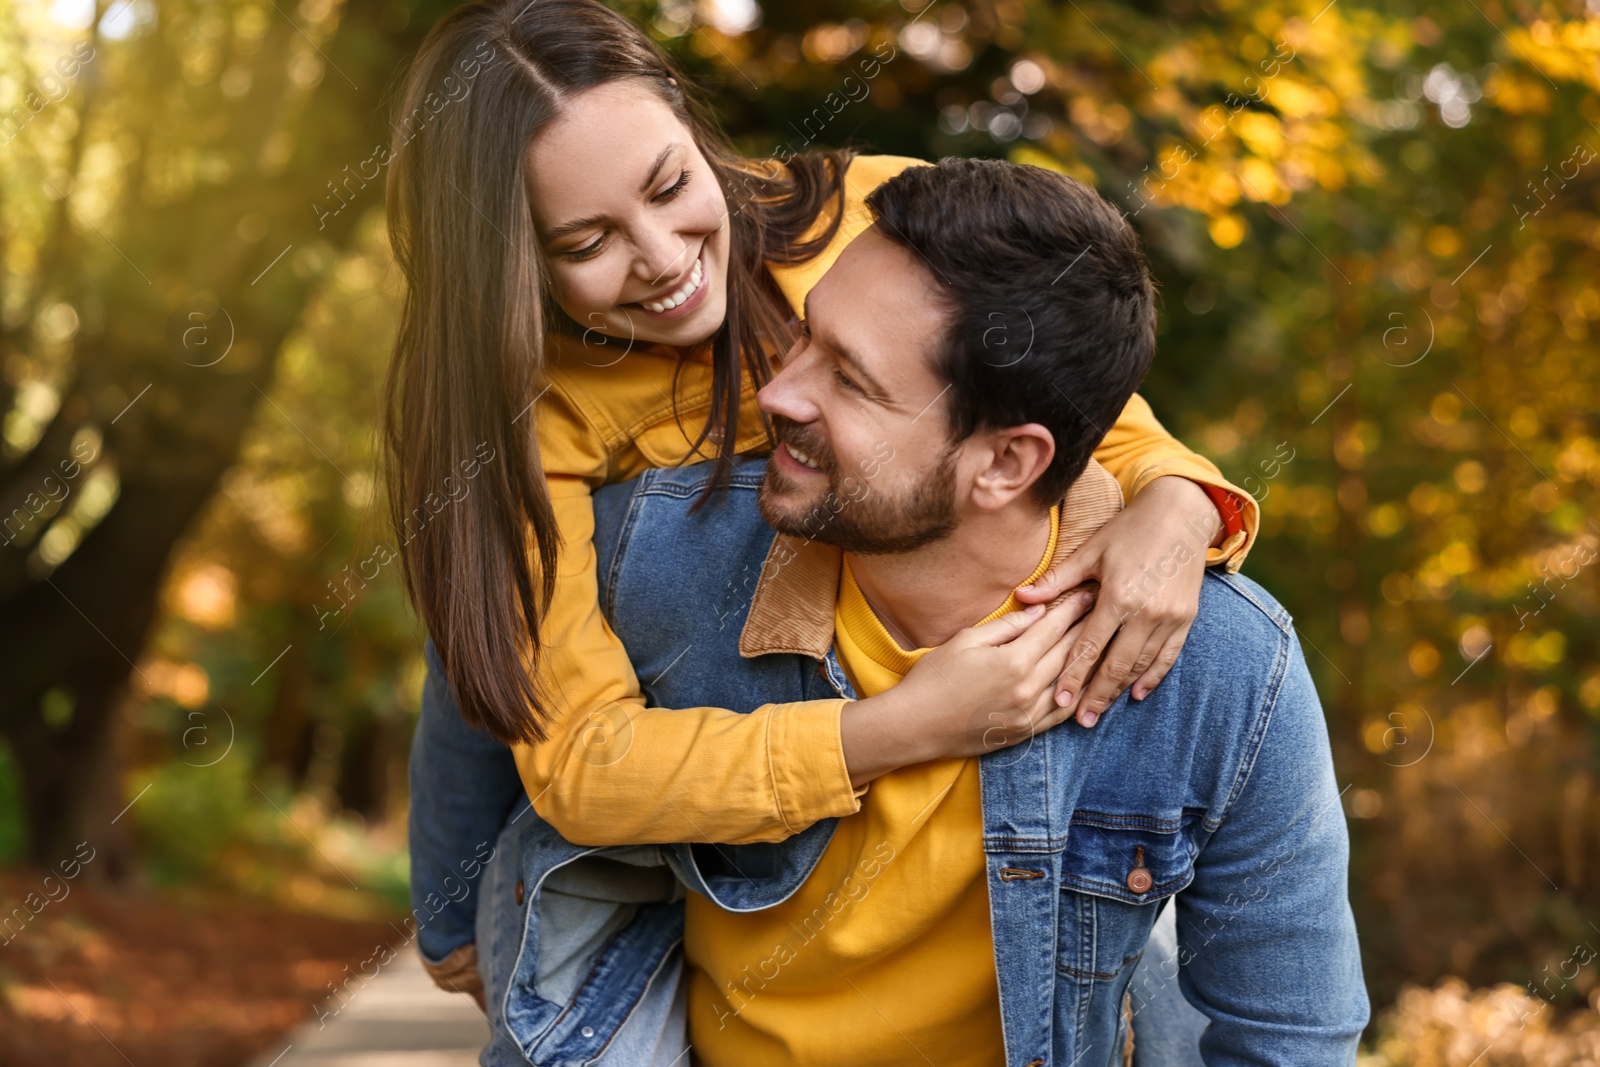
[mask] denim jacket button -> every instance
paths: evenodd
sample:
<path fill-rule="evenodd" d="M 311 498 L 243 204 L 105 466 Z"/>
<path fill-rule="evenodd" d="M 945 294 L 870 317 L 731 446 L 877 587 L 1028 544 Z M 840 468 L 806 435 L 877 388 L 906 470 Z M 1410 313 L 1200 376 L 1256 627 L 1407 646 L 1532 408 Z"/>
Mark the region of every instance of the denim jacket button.
<path fill-rule="evenodd" d="M 1153 883 L 1153 877 L 1145 866 L 1143 846 L 1136 846 L 1134 866 L 1126 878 L 1126 885 L 1131 892 L 1137 895 L 1142 895 L 1150 889 Z"/>
<path fill-rule="evenodd" d="M 515 902 L 520 907 L 524 902 L 524 897 L 525 893 L 523 880 L 519 879 L 516 883 L 515 888 Z"/>
<path fill-rule="evenodd" d="M 593 1028 L 588 1026 L 583 1026 L 580 1031 L 581 1036 L 585 1038 L 591 1038 L 594 1036 L 595 1032 Z"/>

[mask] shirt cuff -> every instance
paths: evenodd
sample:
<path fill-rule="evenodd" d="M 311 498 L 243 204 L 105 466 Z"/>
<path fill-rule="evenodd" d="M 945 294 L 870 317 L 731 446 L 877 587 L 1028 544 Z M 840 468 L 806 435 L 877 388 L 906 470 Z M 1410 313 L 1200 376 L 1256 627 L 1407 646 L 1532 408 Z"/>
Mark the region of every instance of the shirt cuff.
<path fill-rule="evenodd" d="M 1216 507 L 1224 527 L 1222 532 L 1224 542 L 1235 534 L 1243 530 L 1243 502 L 1233 493 L 1223 488 L 1211 484 L 1197 483 Z"/>
<path fill-rule="evenodd" d="M 1215 505 L 1224 526 L 1221 544 L 1207 549 L 1207 566 L 1224 564 L 1229 573 L 1237 571 L 1243 554 L 1236 551 L 1248 540 L 1245 528 L 1245 502 L 1235 493 L 1222 487 L 1206 483 L 1197 483 Z"/>
<path fill-rule="evenodd" d="M 809 701 L 774 706 L 768 728 L 768 764 L 779 814 L 791 834 L 800 832 L 823 818 L 847 816 L 859 810 L 859 792 L 852 786 L 842 747 L 840 720 L 846 699 Z"/>
<path fill-rule="evenodd" d="M 1209 548 L 1207 552 L 1207 566 L 1223 565 L 1227 573 L 1235 573 L 1240 569 L 1248 547 L 1246 532 L 1242 530 L 1227 537 L 1220 546 Z"/>
<path fill-rule="evenodd" d="M 1215 500 L 1214 490 L 1234 497 L 1239 506 L 1237 516 L 1240 525 L 1236 531 L 1230 524 L 1228 512 L 1219 506 L 1227 533 L 1221 546 L 1207 549 L 1207 566 L 1221 565 L 1229 573 L 1237 573 L 1256 539 L 1259 527 L 1259 505 L 1249 493 L 1215 474 L 1202 465 L 1181 460 L 1169 460 L 1154 465 L 1140 472 L 1134 481 L 1129 494 L 1130 500 L 1157 478 L 1165 476 L 1180 476 L 1195 482 Z"/>

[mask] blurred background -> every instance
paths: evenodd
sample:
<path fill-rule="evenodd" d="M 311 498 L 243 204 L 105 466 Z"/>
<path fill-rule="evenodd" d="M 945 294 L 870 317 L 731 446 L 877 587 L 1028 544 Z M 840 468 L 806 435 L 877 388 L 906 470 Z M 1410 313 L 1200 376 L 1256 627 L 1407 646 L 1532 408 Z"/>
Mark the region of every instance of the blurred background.
<path fill-rule="evenodd" d="M 1600 1062 L 1600 737 L 1597 487 L 1600 477 L 1600 4 L 1518 2 L 867 0 L 616 0 L 709 87 L 728 131 L 754 157 L 821 144 L 916 156 L 985 155 L 1059 169 L 1091 183 L 1127 211 L 1147 242 L 1163 292 L 1159 359 L 1143 391 L 1172 430 L 1263 501 L 1262 537 L 1245 568 L 1293 611 L 1327 711 L 1353 844 L 1352 888 L 1375 1015 L 1364 1061 L 1377 1064 L 1574 1064 Z M 406 754 L 419 696 L 421 635 L 397 580 L 375 474 L 376 402 L 399 308 L 376 162 L 400 65 L 450 4 L 428 0 L 0 0 L 0 1034 L 0 1063 L 241 1064 L 302 1018 L 378 943 L 402 943 Z"/>

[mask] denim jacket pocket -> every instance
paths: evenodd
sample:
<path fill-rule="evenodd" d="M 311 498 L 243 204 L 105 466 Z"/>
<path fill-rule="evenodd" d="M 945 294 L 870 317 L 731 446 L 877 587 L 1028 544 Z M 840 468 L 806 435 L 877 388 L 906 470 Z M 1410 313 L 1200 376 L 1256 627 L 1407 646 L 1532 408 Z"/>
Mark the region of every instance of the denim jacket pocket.
<path fill-rule="evenodd" d="M 521 1056 L 533 1063 L 585 1062 L 600 1054 L 645 996 L 670 995 L 676 982 L 654 983 L 659 970 L 680 965 L 675 951 L 683 932 L 682 888 L 663 865 L 665 854 L 655 846 L 597 849 L 571 845 L 531 814 L 505 827 L 494 860 L 487 865 L 479 917 L 480 968 L 490 1000 L 490 1022 L 514 1041 Z"/>
<path fill-rule="evenodd" d="M 549 872 L 530 905 L 538 911 L 533 922 L 538 933 L 536 966 L 532 985 L 536 994 L 548 1002 L 572 1003 L 583 980 L 589 976 L 607 946 L 640 915 L 643 905 L 681 900 L 683 888 L 666 865 L 640 866 L 602 854 L 592 854 L 575 859 Z"/>
<path fill-rule="evenodd" d="M 1111 1041 L 1113 1034 L 1093 1032 L 1091 1005 L 1109 996 L 1118 1004 L 1140 959 L 1159 909 L 1155 906 L 1188 885 L 1194 878 L 1193 857 L 1182 831 L 1182 817 L 1167 819 L 1139 816 L 1120 816 L 1082 810 L 1075 812 L 1062 858 L 1060 916 L 1055 960 L 1058 979 L 1069 984 L 1057 994 L 1057 1023 L 1076 1035 L 1080 1047 Z M 1117 1031 L 1115 1040 L 1120 1041 L 1121 1011 L 1106 1016 Z"/>
<path fill-rule="evenodd" d="M 1136 905 L 1156 903 L 1186 887 L 1194 877 L 1194 857 L 1184 833 L 1182 817 L 1164 818 L 1139 815 L 1117 815 L 1081 810 L 1074 813 L 1062 861 L 1062 888 Z"/>

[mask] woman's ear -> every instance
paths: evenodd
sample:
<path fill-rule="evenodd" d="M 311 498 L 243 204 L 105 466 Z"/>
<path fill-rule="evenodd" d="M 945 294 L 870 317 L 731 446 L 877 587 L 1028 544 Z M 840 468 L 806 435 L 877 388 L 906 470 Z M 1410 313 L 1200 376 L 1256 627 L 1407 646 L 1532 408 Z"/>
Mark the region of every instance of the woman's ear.
<path fill-rule="evenodd" d="M 1054 458 L 1055 448 L 1053 436 L 1048 429 L 1036 422 L 985 433 L 988 464 L 975 476 L 973 488 L 973 503 L 986 510 L 998 510 L 1029 489 L 1045 472 Z"/>

